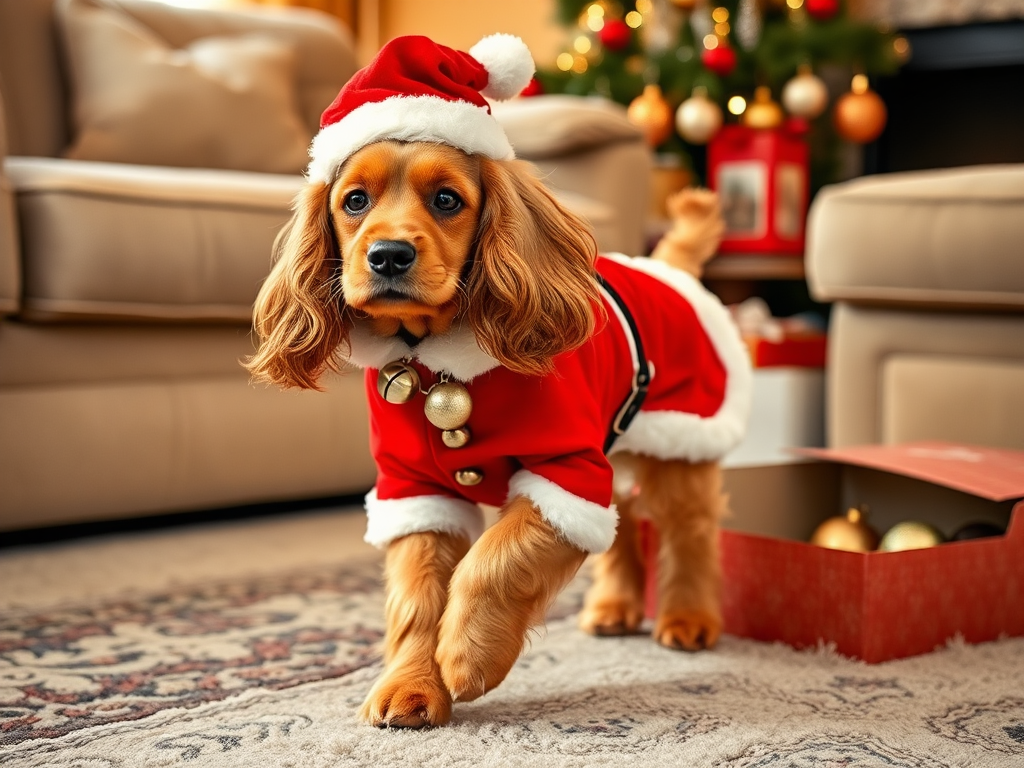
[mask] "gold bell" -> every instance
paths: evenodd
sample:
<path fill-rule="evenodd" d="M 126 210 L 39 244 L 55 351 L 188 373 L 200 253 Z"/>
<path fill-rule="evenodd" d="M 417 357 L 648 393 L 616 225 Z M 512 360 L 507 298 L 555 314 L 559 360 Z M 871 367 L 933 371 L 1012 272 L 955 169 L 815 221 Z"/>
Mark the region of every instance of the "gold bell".
<path fill-rule="evenodd" d="M 400 360 L 386 364 L 379 370 L 377 383 L 379 395 L 388 402 L 399 404 L 407 402 L 412 399 L 419 390 L 420 386 L 419 376 L 414 368 Z"/>
<path fill-rule="evenodd" d="M 482 470 L 472 468 L 466 469 L 455 471 L 455 479 L 457 483 L 463 486 L 475 486 L 482 482 L 484 478 Z"/>
<path fill-rule="evenodd" d="M 469 418 L 472 410 L 472 400 L 466 387 L 456 382 L 441 382 L 432 387 L 426 397 L 424 408 L 425 415 L 429 422 L 436 427 L 443 430 L 456 430 L 465 425 Z"/>
<path fill-rule="evenodd" d="M 442 442 L 446 447 L 454 449 L 460 448 L 468 444 L 470 437 L 470 433 L 467 427 L 462 427 L 457 429 L 445 430 L 442 433 Z"/>

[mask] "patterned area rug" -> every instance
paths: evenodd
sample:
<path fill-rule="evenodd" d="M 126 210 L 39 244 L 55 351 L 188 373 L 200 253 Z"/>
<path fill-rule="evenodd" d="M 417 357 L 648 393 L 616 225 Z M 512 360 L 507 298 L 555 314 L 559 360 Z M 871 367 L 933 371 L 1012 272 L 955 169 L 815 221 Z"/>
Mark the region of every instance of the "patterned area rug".
<path fill-rule="evenodd" d="M 874 666 L 848 661 L 825 650 L 803 652 L 726 636 L 713 653 L 685 654 L 662 649 L 645 636 L 595 640 L 578 632 L 573 618 L 587 579 L 582 575 L 554 605 L 549 623 L 501 687 L 478 702 L 456 706 L 453 726 L 421 732 L 381 731 L 357 724 L 354 713 L 379 670 L 382 604 L 379 564 L 371 562 L 344 568 L 244 580 L 42 612 L 7 611 L 0 622 L 0 764 L 6 767 L 116 768 L 168 766 L 318 768 L 332 766 L 584 766 L 653 765 L 859 768 L 893 766 L 940 768 L 1024 765 L 1024 638 L 972 647 L 956 644 L 926 656 Z"/>

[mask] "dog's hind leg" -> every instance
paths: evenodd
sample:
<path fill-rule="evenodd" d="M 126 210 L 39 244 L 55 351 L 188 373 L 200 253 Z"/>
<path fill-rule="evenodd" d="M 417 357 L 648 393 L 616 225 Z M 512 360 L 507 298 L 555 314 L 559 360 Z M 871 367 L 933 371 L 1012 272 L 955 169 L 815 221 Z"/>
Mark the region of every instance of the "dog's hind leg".
<path fill-rule="evenodd" d="M 437 658 L 445 684 L 455 700 L 470 701 L 492 689 L 503 680 L 521 654 L 529 628 L 543 622 L 548 605 L 574 575 L 586 557 L 586 553 L 565 541 L 526 497 L 516 497 L 506 505 L 499 520 L 485 532 L 456 569 L 452 579 L 449 598 L 439 629 Z"/>
<path fill-rule="evenodd" d="M 388 546 L 385 570 L 387 589 L 386 607 L 385 666 L 383 674 L 371 690 L 360 712 L 363 720 L 379 727 L 417 727 L 446 724 L 450 719 L 452 702 L 435 659 L 438 623 L 445 607 L 449 582 L 454 568 L 469 548 L 469 540 L 464 536 L 446 533 L 425 532 L 411 534 L 395 540 Z"/>
<path fill-rule="evenodd" d="M 651 518 L 659 533 L 658 586 L 658 606 L 654 634 L 656 640 L 667 647 L 691 650 L 710 648 L 716 644 L 722 625 L 720 604 L 719 521 L 725 507 L 720 467 L 716 462 L 691 463 L 683 461 L 661 461 L 645 458 L 638 478 L 640 491 L 638 502 Z"/>
<path fill-rule="evenodd" d="M 634 498 L 630 495 L 616 495 L 614 500 L 619 516 L 616 538 L 609 550 L 597 556 L 593 565 L 594 582 L 587 593 L 579 619 L 580 627 L 586 632 L 600 636 L 613 636 L 631 634 L 637 631 L 644 618 L 644 598 L 645 576 L 639 543 L 637 525 L 632 513 Z"/>

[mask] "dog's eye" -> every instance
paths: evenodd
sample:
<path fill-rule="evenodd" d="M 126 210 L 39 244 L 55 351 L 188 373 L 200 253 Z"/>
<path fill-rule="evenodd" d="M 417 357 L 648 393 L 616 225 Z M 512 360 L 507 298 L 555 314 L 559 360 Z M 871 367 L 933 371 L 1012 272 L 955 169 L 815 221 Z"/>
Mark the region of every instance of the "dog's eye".
<path fill-rule="evenodd" d="M 346 212 L 353 214 L 361 212 L 369 206 L 369 199 L 365 192 L 360 190 L 356 190 L 351 192 L 345 197 L 343 205 Z"/>
<path fill-rule="evenodd" d="M 438 210 L 448 213 L 454 212 L 460 209 L 463 204 L 461 198 L 455 193 L 450 190 L 442 189 L 435 196 L 433 204 Z"/>

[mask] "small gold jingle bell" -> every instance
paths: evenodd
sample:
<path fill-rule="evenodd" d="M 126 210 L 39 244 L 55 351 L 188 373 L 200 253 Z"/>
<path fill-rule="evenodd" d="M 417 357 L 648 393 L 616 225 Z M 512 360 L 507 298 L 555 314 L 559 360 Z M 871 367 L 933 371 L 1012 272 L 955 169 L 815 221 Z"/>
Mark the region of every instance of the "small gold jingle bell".
<path fill-rule="evenodd" d="M 455 429 L 442 431 L 442 442 L 446 447 L 454 449 L 460 448 L 469 443 L 471 435 L 467 427 L 462 427 Z"/>
<path fill-rule="evenodd" d="M 455 471 L 455 478 L 457 483 L 463 486 L 474 486 L 480 484 L 484 478 L 483 472 L 475 468 L 469 468 Z"/>
<path fill-rule="evenodd" d="M 436 427 L 443 430 L 456 430 L 465 425 L 469 419 L 472 409 L 472 400 L 467 388 L 458 382 L 442 381 L 431 388 L 426 397 L 424 412 L 429 422 Z"/>
<path fill-rule="evenodd" d="M 401 361 L 396 361 L 387 364 L 379 370 L 377 383 L 378 391 L 381 397 L 388 402 L 398 404 L 405 403 L 413 398 L 420 388 L 419 376 L 413 367 Z"/>

